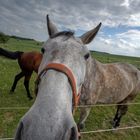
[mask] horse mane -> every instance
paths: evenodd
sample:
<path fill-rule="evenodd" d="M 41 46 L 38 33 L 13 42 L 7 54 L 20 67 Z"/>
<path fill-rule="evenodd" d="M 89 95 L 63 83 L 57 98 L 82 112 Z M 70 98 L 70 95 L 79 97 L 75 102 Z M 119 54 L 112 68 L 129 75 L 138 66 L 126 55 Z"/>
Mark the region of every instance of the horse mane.
<path fill-rule="evenodd" d="M 63 35 L 68 37 L 69 38 L 74 35 L 74 32 L 72 31 L 61 31 L 63 32 L 59 32 L 51 36 L 50 38 L 55 38 L 59 36 L 62 36 Z"/>

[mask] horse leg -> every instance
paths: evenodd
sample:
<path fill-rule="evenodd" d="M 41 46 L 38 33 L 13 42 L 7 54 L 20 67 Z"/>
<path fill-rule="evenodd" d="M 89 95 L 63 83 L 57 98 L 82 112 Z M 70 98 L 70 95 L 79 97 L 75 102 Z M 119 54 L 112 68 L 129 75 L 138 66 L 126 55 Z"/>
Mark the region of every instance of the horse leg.
<path fill-rule="evenodd" d="M 85 122 L 90 112 L 91 108 L 84 107 L 86 108 L 81 108 L 80 111 L 80 117 L 79 121 L 77 125 L 79 130 L 84 128 L 85 126 Z"/>
<path fill-rule="evenodd" d="M 120 122 L 123 115 L 125 115 L 128 109 L 128 106 L 126 105 L 118 105 L 117 107 L 117 111 L 113 120 L 113 124 L 112 122 L 113 128 L 116 128 L 120 126 Z"/>
<path fill-rule="evenodd" d="M 15 89 L 18 81 L 25 75 L 23 74 L 25 73 L 21 72 L 20 73 L 16 75 L 12 86 L 10 90 L 10 93 L 14 92 Z"/>
<path fill-rule="evenodd" d="M 33 98 L 30 93 L 29 88 L 29 83 L 31 76 L 32 73 L 32 72 L 25 75 L 24 84 L 27 94 L 27 96 L 29 99 L 30 100 L 34 99 Z"/>

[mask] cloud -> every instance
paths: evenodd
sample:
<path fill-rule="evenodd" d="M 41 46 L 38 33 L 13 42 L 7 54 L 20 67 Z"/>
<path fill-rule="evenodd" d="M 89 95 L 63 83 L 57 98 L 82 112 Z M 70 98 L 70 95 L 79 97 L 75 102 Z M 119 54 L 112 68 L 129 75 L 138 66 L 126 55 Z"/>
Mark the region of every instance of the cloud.
<path fill-rule="evenodd" d="M 140 2 L 136 0 L 124 0 L 126 1 L 119 0 L 115 1 L 109 0 L 98 0 L 100 1 L 92 0 L 88 0 L 88 2 L 84 0 L 76 0 L 78 1 L 73 0 L 69 1 L 61 0 L 39 0 L 41 1 L 33 0 L 29 0 L 31 1 L 25 0 L 2 0 L 0 3 L 0 7 L 2 8 L 0 12 L 3 19 L 7 18 L 11 21 L 17 21 L 18 24 L 23 24 L 27 26 L 28 25 L 33 24 L 32 27 L 38 25 L 39 22 L 41 25 L 44 24 L 46 14 L 50 14 L 54 20 L 59 26 L 61 29 L 65 25 L 73 30 L 81 29 L 83 30 L 87 30 L 91 28 L 96 24 L 102 21 L 104 26 L 111 26 L 126 25 L 132 26 L 133 24 L 138 25 L 140 20 L 139 19 L 139 12 L 135 12 L 139 9 Z M 40 23 L 42 20 L 43 22 L 42 24 Z"/>
<path fill-rule="evenodd" d="M 121 5 L 122 6 L 129 8 L 130 5 L 129 0 L 124 0 L 123 4 L 122 2 Z"/>
<path fill-rule="evenodd" d="M 97 36 L 97 37 L 92 44 L 89 45 L 89 49 L 92 50 L 100 51 L 103 52 L 107 52 L 113 54 L 125 55 L 130 56 L 135 56 L 140 57 L 140 38 L 139 40 L 140 35 L 140 31 L 138 30 L 129 30 L 126 32 L 120 33 L 113 36 L 114 37 L 107 36 L 102 34 L 102 36 Z"/>
<path fill-rule="evenodd" d="M 99 22 L 103 23 L 101 31 L 103 33 L 100 33 L 93 44 L 98 46 L 97 50 L 103 50 L 107 51 L 114 53 L 128 54 L 128 52 L 132 55 L 131 51 L 134 50 L 133 55 L 135 55 L 135 52 L 139 55 L 135 50 L 139 51 L 139 39 L 138 41 L 139 36 L 140 18 L 140 9 L 139 11 L 140 4 L 140 0 L 119 0 L 115 1 L 111 0 L 69 0 L 39 0 L 0 0 L 0 30 L 8 34 L 12 34 L 20 36 L 32 38 L 43 41 L 47 39 L 47 35 L 46 20 L 45 18 L 46 14 L 49 14 L 51 19 L 57 24 L 59 30 L 70 29 L 75 31 L 79 35 L 91 29 L 96 26 Z M 120 26 L 127 27 L 127 30 L 120 33 L 117 32 Z M 106 26 L 109 30 L 109 28 L 113 28 L 116 32 L 110 35 L 109 31 L 105 32 Z M 125 45 L 128 45 L 127 49 Z M 109 47 L 111 49 L 105 49 Z M 134 49 L 129 49 L 132 47 Z M 126 51 L 128 49 L 130 51 Z M 132 30 L 129 29 L 132 28 Z"/>

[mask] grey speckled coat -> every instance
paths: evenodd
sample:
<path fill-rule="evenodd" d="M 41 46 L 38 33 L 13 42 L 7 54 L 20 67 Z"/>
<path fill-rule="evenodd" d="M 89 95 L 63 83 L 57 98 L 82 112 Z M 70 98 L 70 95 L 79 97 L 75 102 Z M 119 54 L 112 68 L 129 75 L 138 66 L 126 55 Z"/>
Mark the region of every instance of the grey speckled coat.
<path fill-rule="evenodd" d="M 87 61 L 87 68 L 85 81 L 83 85 L 82 92 L 82 94 L 80 104 L 83 105 L 100 104 L 100 103 L 104 104 L 121 103 L 127 103 L 133 100 L 140 91 L 140 72 L 137 68 L 130 64 L 124 63 L 117 63 L 103 64 L 93 58 L 90 57 Z M 127 111 L 128 106 L 126 105 L 118 105 L 116 114 L 112 122 L 113 127 L 115 128 L 119 126 L 121 118 Z M 80 119 L 78 125 L 81 130 L 84 126 L 84 123 L 88 116 L 90 111 L 90 108 L 82 108 L 81 111 Z"/>

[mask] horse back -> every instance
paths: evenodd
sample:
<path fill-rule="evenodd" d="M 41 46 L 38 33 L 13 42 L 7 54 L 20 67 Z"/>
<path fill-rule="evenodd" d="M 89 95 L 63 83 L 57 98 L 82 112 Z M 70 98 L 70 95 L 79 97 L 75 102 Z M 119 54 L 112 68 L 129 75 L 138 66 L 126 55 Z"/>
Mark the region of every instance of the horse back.
<path fill-rule="evenodd" d="M 42 54 L 38 52 L 34 51 L 32 52 L 24 52 L 18 60 L 18 62 L 22 70 L 25 71 L 32 72 L 33 71 L 38 72 L 38 69 L 42 59 Z"/>
<path fill-rule="evenodd" d="M 99 94 L 99 102 L 109 103 L 113 103 L 115 102 L 117 103 L 122 101 L 128 97 L 128 96 L 133 98 L 140 90 L 140 72 L 137 68 L 130 64 L 124 63 L 113 63 L 111 64 L 103 64 L 101 72 L 102 77 L 100 82 L 102 87 L 100 88 L 102 89 Z"/>
<path fill-rule="evenodd" d="M 130 100 L 140 91 L 140 72 L 137 68 L 130 64 L 124 63 L 117 63 L 103 64 L 98 61 L 94 59 L 89 59 L 87 66 L 87 69 L 85 81 L 82 88 L 82 91 L 80 104 L 84 104 L 84 103 L 88 104 L 105 103 L 105 104 L 112 103 L 118 103 L 124 100 L 128 97 L 132 98 Z"/>

